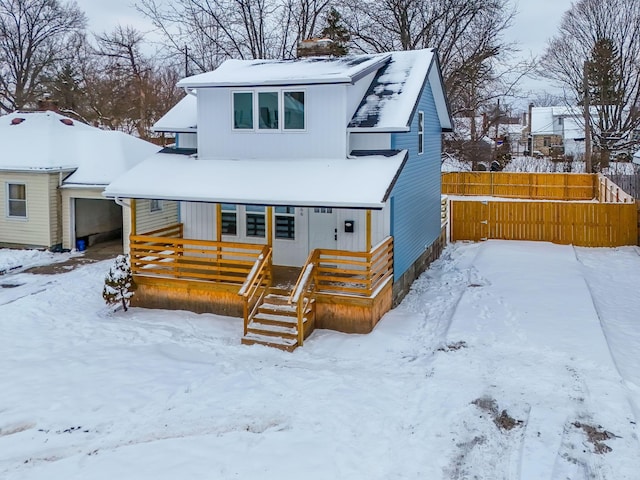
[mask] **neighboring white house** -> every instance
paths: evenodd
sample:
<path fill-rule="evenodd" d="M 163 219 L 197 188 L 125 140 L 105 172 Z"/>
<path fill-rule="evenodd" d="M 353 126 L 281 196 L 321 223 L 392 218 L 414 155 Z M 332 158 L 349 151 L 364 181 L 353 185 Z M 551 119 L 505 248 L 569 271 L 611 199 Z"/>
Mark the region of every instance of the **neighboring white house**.
<path fill-rule="evenodd" d="M 531 112 L 532 151 L 539 151 L 546 155 L 550 155 L 552 147 L 563 147 L 564 154 L 577 156 L 583 155 L 585 150 L 583 109 L 577 107 L 555 106 L 551 107 L 532 107 Z"/>
<path fill-rule="evenodd" d="M 87 245 L 122 234 L 123 221 L 129 225 L 128 209 L 123 213 L 122 207 L 102 196 L 102 192 L 109 182 L 148 156 L 158 151 L 159 147 L 121 132 L 100 130 L 52 111 L 16 112 L 0 117 L 0 141 L 3 147 L 0 157 L 0 245 L 17 247 L 74 248 L 79 238 Z"/>

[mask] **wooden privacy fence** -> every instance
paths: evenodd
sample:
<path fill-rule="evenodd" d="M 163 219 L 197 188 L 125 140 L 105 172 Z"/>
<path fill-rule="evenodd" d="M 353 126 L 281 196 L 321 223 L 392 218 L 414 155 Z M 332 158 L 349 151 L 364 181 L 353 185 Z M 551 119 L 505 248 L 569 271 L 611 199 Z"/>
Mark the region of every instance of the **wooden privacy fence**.
<path fill-rule="evenodd" d="M 607 177 L 614 183 L 627 193 L 634 197 L 636 200 L 640 200 L 640 174 L 633 175 L 613 174 L 608 174 Z"/>
<path fill-rule="evenodd" d="M 472 172 L 472 174 L 443 174 L 443 192 L 452 196 L 459 195 L 461 191 L 475 191 L 477 195 L 508 198 L 475 199 L 471 198 L 452 198 L 450 202 L 451 240 L 475 240 L 498 239 L 544 241 L 583 246 L 615 246 L 636 244 L 638 239 L 637 208 L 632 198 L 603 176 L 575 174 L 521 174 Z M 457 181 L 472 180 L 472 185 L 459 185 Z M 501 196 L 494 192 L 507 192 Z M 558 201 L 549 201 L 550 196 Z"/>

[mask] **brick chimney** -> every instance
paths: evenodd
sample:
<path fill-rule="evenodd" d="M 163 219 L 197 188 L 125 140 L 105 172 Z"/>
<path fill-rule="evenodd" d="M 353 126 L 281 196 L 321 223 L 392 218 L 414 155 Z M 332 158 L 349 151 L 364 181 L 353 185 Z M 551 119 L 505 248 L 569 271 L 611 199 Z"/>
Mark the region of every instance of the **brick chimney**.
<path fill-rule="evenodd" d="M 50 94 L 45 94 L 42 99 L 37 100 L 37 111 L 50 111 L 59 112 L 58 101 L 52 100 Z"/>
<path fill-rule="evenodd" d="M 297 46 L 297 57 L 299 58 L 319 56 L 330 56 L 334 54 L 334 42 L 328 38 L 314 38 L 300 41 Z"/>

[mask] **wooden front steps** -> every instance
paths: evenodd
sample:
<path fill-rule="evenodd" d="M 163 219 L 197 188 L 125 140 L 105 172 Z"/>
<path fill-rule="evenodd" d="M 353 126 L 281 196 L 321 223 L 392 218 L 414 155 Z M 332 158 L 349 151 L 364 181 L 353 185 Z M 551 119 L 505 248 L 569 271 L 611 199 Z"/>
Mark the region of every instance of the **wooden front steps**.
<path fill-rule="evenodd" d="M 270 288 L 264 298 L 263 303 L 259 306 L 257 314 L 251 320 L 247 328 L 247 333 L 242 339 L 242 344 L 249 345 L 258 344 L 272 347 L 287 351 L 292 351 L 298 347 L 298 330 L 296 312 L 296 307 L 288 303 L 290 292 L 284 289 Z M 305 339 L 313 329 L 315 311 L 313 300 L 306 306 L 303 324 Z"/>

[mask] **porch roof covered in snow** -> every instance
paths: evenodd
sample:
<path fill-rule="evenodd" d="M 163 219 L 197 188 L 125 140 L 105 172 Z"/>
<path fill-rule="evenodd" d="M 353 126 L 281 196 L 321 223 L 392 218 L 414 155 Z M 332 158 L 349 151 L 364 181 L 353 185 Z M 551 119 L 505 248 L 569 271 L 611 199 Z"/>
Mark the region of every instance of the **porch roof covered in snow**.
<path fill-rule="evenodd" d="M 222 160 L 200 160 L 182 155 L 161 153 L 147 159 L 111 183 L 105 190 L 104 195 L 111 198 L 161 199 L 166 200 L 263 205 L 382 209 L 407 158 L 407 152 L 403 150 L 374 155 L 343 159 L 268 160 L 264 159 Z"/>

